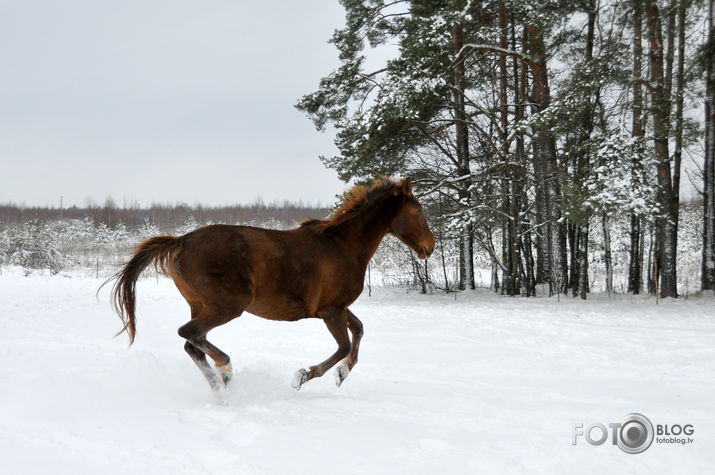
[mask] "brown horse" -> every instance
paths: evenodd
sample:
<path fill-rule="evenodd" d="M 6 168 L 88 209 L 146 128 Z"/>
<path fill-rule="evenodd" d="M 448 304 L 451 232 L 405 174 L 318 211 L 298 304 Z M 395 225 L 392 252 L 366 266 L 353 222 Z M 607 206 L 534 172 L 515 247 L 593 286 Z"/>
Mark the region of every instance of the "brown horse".
<path fill-rule="evenodd" d="M 423 258 L 429 257 L 434 247 L 434 240 L 418 202 L 412 193 L 410 181 L 385 178 L 374 181 L 371 187 L 356 186 L 346 194 L 341 206 L 326 220 L 311 219 L 292 230 L 271 230 L 245 226 L 213 225 L 201 228 L 179 237 L 159 236 L 140 243 L 132 257 L 112 279 L 116 279 L 112 292 L 113 305 L 123 322 L 131 344 L 136 333 L 135 284 L 142 271 L 151 264 L 171 278 L 191 308 L 191 320 L 179 328 L 178 334 L 186 340 L 184 348 L 203 373 L 212 389 L 220 389 L 230 381 L 232 373 L 229 357 L 205 338 L 210 330 L 239 316 L 245 311 L 268 319 L 292 321 L 304 318 L 322 318 L 338 345 L 337 351 L 322 363 L 297 372 L 292 383 L 296 389 L 312 378 L 319 377 L 345 357 L 335 374 L 337 386 L 341 384 L 357 361 L 363 325 L 348 308 L 362 292 L 367 265 L 386 233 L 394 235 Z M 206 354 L 213 359 L 217 373 L 209 365 Z"/>

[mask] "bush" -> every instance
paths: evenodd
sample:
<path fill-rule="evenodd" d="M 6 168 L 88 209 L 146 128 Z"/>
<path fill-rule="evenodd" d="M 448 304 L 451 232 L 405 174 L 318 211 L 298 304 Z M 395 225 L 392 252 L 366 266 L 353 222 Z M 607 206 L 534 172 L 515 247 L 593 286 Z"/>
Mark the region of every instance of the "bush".
<path fill-rule="evenodd" d="M 27 269 L 48 269 L 54 274 L 58 273 L 64 266 L 63 258 L 57 247 L 57 233 L 49 223 L 36 220 L 30 220 L 7 229 L 2 235 L 0 242 L 0 253 L 3 258 L 3 262 L 12 265 L 17 265 Z"/>

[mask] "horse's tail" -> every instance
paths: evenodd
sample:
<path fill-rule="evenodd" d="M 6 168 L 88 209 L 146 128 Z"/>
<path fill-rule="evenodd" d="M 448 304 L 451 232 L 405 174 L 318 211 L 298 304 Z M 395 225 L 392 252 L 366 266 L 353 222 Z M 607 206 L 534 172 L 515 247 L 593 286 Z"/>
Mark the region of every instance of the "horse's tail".
<path fill-rule="evenodd" d="M 131 346 L 134 340 L 136 331 L 135 300 L 135 288 L 136 282 L 143 270 L 153 263 L 158 272 L 169 273 L 173 265 L 173 260 L 180 250 L 182 239 L 170 236 L 157 236 L 149 239 L 137 245 L 134 254 L 121 270 L 106 282 L 117 279 L 112 288 L 112 307 L 119 316 L 123 323 L 123 328 L 117 334 L 124 332 L 128 334 Z"/>

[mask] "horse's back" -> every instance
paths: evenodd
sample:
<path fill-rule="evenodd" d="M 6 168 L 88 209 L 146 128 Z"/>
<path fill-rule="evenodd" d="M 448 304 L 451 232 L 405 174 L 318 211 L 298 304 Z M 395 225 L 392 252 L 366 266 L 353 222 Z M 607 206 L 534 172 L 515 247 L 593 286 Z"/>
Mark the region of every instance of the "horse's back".
<path fill-rule="evenodd" d="M 326 286 L 326 277 L 332 264 L 330 254 L 338 255 L 338 250 L 334 249 L 312 229 L 304 227 L 283 231 L 246 226 L 212 225 L 198 229 L 183 236 L 181 252 L 177 258 L 175 282 L 188 301 L 191 297 L 205 304 L 224 305 L 229 310 L 247 311 L 267 318 L 281 320 L 292 320 L 317 315 Z"/>

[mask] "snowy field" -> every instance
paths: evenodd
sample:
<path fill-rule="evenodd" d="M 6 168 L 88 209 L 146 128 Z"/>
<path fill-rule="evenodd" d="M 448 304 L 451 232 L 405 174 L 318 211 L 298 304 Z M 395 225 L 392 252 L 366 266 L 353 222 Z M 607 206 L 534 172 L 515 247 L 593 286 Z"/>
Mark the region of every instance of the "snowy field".
<path fill-rule="evenodd" d="M 120 322 L 110 310 L 106 288 L 95 298 L 99 281 L 85 277 L 29 276 L 6 268 L 0 276 L 0 331 L 5 342 L 0 346 L 0 471 L 4 474 L 350 474 L 715 473 L 715 301 L 701 297 L 656 303 L 655 299 L 618 296 L 614 301 L 598 295 L 586 303 L 568 298 L 501 298 L 485 290 L 461 294 L 424 296 L 402 290 L 375 289 L 351 307 L 366 325 L 359 363 L 341 388 L 335 387 L 332 372 L 296 391 L 289 385 L 295 370 L 324 360 L 336 347 L 321 321 L 269 322 L 248 314 L 210 333 L 211 340 L 232 356 L 236 374 L 225 405 L 219 403 L 184 350 L 175 330 L 188 319 L 188 308 L 169 280 L 144 279 L 138 285 L 138 332 L 136 344 L 128 350 L 126 336 L 114 337 Z M 577 446 L 571 445 L 572 423 L 614 422 L 631 412 L 645 413 L 654 423 L 693 424 L 695 442 L 689 445 L 654 444 L 642 454 L 630 455 L 609 444 L 593 447 L 580 440 Z"/>

